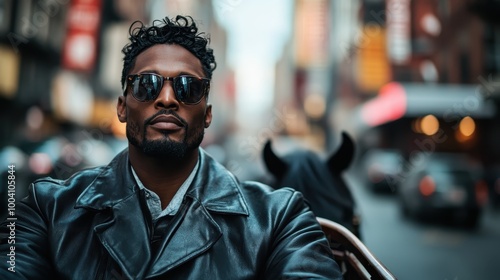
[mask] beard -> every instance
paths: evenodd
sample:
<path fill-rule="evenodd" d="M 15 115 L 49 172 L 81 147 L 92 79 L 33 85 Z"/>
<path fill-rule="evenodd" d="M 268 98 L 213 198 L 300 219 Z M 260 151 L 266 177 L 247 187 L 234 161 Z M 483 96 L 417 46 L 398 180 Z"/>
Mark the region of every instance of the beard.
<path fill-rule="evenodd" d="M 148 156 L 165 159 L 166 160 L 172 160 L 179 161 L 184 159 L 190 153 L 198 149 L 204 137 L 204 126 L 192 128 L 194 129 L 191 133 L 186 122 L 184 128 L 186 133 L 183 139 L 179 142 L 172 140 L 167 133 L 164 134 L 165 138 L 157 140 L 151 140 L 146 138 L 146 129 L 150 119 L 151 119 L 155 116 L 145 121 L 142 132 L 137 124 L 127 123 L 126 128 L 126 135 L 130 143 L 137 148 L 144 154 Z M 159 113 L 165 113 L 164 111 Z"/>

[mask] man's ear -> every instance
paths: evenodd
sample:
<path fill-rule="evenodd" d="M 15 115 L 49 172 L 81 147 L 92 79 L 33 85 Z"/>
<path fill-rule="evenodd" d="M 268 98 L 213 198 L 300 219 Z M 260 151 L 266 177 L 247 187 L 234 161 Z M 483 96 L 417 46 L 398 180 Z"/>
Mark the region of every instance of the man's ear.
<path fill-rule="evenodd" d="M 120 122 L 125 123 L 126 121 L 126 97 L 122 95 L 118 97 L 117 108 L 117 115 Z"/>
<path fill-rule="evenodd" d="M 208 128 L 210 126 L 212 119 L 212 106 L 211 104 L 207 104 L 207 107 L 205 109 L 205 128 Z"/>

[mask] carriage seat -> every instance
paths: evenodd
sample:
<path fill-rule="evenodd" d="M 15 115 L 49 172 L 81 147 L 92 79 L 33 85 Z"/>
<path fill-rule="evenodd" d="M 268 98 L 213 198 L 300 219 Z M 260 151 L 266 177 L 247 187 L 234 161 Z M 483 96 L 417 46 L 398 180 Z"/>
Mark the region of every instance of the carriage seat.
<path fill-rule="evenodd" d="M 340 224 L 324 218 L 319 217 L 317 218 L 330 244 L 330 247 L 334 255 L 335 259 L 339 265 L 345 279 L 396 279 L 394 275 L 379 261 L 360 239 L 355 236 L 352 232 Z"/>

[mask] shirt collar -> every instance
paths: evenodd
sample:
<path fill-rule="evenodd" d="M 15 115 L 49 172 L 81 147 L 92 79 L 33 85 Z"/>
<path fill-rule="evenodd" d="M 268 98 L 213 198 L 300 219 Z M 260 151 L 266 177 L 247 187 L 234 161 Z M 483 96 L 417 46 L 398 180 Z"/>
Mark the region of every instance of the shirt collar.
<path fill-rule="evenodd" d="M 150 209 L 152 208 L 150 202 L 148 205 L 149 209 L 153 215 L 153 217 L 157 216 L 156 218 L 168 215 L 175 215 L 180 207 L 183 199 L 190 185 L 193 181 L 199 165 L 199 159 L 195 166 L 187 178 L 179 188 L 174 196 L 165 209 L 162 209 L 160 213 L 154 209 Z M 145 187 L 138 177 L 133 167 L 131 166 L 132 173 L 135 179 L 140 189 L 144 189 L 150 194 L 152 199 L 157 201 L 155 201 L 157 205 L 161 205 L 160 199 L 158 195 Z"/>

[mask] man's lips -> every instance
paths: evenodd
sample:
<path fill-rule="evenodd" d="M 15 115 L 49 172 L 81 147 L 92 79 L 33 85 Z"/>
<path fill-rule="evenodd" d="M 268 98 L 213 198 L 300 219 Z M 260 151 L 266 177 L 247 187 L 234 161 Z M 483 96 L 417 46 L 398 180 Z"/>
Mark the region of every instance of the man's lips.
<path fill-rule="evenodd" d="M 182 122 L 179 119 L 172 115 L 159 115 L 150 121 L 149 125 L 153 127 L 154 128 L 162 130 L 176 130 L 181 128 L 184 126 Z"/>

